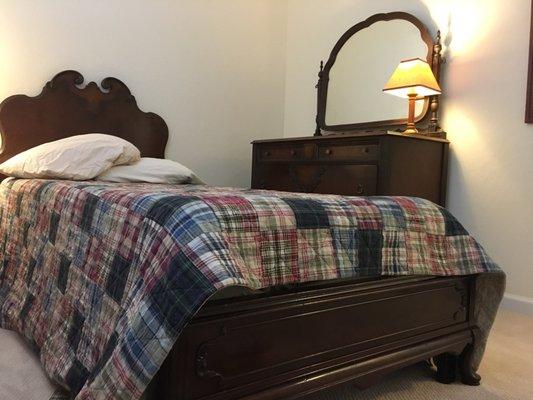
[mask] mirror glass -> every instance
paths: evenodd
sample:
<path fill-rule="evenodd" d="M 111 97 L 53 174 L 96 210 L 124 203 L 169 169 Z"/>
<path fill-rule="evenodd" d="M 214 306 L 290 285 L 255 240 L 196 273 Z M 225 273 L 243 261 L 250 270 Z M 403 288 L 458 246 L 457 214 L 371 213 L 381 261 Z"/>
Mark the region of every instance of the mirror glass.
<path fill-rule="evenodd" d="M 418 57 L 426 61 L 428 54 L 428 47 L 421 37 L 419 29 L 409 21 L 398 19 L 389 21 L 379 21 L 358 32 L 349 39 L 341 49 L 330 71 L 326 105 L 325 120 L 326 126 L 339 125 L 398 119 L 407 119 L 408 101 L 381 91 L 401 60 Z M 416 116 L 423 112 L 425 100 L 418 100 L 416 106 Z"/>

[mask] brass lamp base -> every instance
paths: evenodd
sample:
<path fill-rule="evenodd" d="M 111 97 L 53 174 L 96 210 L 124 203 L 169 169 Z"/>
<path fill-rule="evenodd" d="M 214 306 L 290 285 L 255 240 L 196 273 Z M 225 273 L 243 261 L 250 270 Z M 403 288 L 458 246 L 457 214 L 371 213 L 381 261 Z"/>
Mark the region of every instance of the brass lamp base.
<path fill-rule="evenodd" d="M 411 123 L 408 123 L 406 129 L 402 132 L 405 134 L 418 134 L 419 132 L 414 123 L 410 124 Z"/>

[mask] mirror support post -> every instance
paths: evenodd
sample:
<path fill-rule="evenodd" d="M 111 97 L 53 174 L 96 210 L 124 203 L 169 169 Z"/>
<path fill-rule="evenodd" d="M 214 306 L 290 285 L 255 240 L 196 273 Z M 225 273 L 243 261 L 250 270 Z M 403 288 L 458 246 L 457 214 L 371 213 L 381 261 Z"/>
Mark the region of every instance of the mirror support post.
<path fill-rule="evenodd" d="M 438 118 L 439 102 L 438 96 L 432 96 L 430 99 L 430 119 L 428 127 L 428 134 L 437 134 L 443 132 L 438 122 Z M 440 84 L 440 67 L 442 60 L 442 55 L 441 34 L 440 29 L 437 34 L 435 43 L 433 47 L 433 51 L 432 70 L 438 83 Z"/>
<path fill-rule="evenodd" d="M 317 98 L 317 99 L 321 98 L 320 93 L 323 89 L 322 88 L 322 80 L 323 74 L 324 64 L 323 60 L 321 60 L 320 65 L 320 67 L 318 75 L 318 81 L 315 87 L 316 88 L 318 93 Z M 314 136 L 322 136 L 319 120 L 319 112 L 318 110 L 320 106 L 319 101 L 319 100 L 317 102 L 317 111 L 315 119 L 316 125 Z"/>

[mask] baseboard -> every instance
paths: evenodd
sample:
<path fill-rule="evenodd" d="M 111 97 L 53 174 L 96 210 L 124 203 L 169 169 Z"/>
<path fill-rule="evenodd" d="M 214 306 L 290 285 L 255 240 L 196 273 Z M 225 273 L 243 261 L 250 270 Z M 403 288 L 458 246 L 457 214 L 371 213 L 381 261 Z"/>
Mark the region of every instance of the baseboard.
<path fill-rule="evenodd" d="M 501 307 L 508 310 L 525 314 L 533 315 L 533 298 L 522 296 L 514 295 L 506 293 L 503 298 L 501 305 Z"/>

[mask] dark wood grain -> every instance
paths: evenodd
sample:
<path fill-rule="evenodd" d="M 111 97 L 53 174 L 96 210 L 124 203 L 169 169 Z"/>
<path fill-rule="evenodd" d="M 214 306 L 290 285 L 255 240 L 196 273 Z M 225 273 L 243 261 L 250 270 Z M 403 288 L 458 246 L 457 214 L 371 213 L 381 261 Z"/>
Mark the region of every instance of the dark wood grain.
<path fill-rule="evenodd" d="M 101 83 L 101 88 L 92 81 L 83 88 L 84 77 L 78 72 L 70 70 L 59 73 L 48 82 L 38 96 L 15 95 L 7 98 L 0 104 L 0 131 L 2 135 L 2 148 L 0 154 L 0 162 L 34 146 L 78 134 L 95 133 L 104 133 L 114 135 L 128 140 L 140 149 L 142 156 L 148 157 L 163 158 L 168 136 L 168 129 L 164 120 L 158 115 L 141 111 L 127 86 L 121 81 L 115 78 L 106 78 Z"/>
<path fill-rule="evenodd" d="M 404 366 L 441 354 L 457 356 L 472 342 L 470 303 L 474 276 L 441 278 L 416 277 L 353 281 L 345 280 L 332 285 L 326 283 L 285 289 L 278 292 L 209 302 L 187 327 L 167 360 L 164 368 L 152 385 L 158 399 L 181 400 L 286 399 L 303 398 L 310 393 L 350 380 L 359 388 L 366 388 L 388 373 Z"/>
<path fill-rule="evenodd" d="M 252 188 L 299 192 L 305 192 L 348 195 L 390 195 L 413 196 L 424 198 L 441 205 L 445 205 L 446 193 L 448 145 L 446 140 L 419 136 L 395 134 L 384 132 L 372 132 L 352 135 L 313 137 L 262 141 L 254 141 L 254 155 L 252 173 Z"/>

